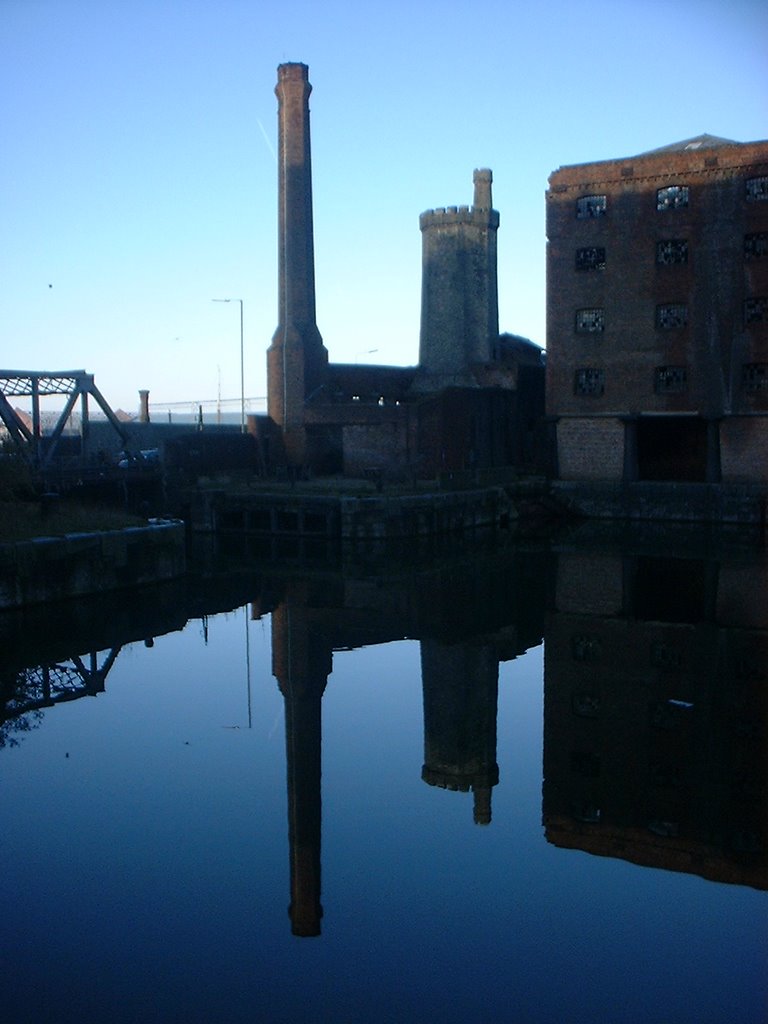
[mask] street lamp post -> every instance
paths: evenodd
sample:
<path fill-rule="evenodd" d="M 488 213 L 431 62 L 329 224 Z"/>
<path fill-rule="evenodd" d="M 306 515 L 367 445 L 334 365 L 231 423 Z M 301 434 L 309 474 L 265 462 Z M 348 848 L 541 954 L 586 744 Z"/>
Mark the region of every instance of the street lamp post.
<path fill-rule="evenodd" d="M 240 303 L 240 391 L 241 421 L 240 425 L 242 434 L 246 432 L 245 413 L 244 365 L 244 345 L 243 322 L 243 300 L 227 298 L 223 299 L 216 298 L 211 301 L 229 303 L 233 301 Z"/>

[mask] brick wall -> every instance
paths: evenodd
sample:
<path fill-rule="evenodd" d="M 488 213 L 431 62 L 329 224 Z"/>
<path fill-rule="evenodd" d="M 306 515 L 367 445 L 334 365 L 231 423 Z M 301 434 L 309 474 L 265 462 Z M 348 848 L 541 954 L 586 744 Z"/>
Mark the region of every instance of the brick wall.
<path fill-rule="evenodd" d="M 721 466 L 723 482 L 755 481 L 764 483 L 768 481 L 768 417 L 727 418 L 721 423 L 720 432 Z"/>
<path fill-rule="evenodd" d="M 768 297 L 768 261 L 762 240 L 768 231 L 768 201 L 755 199 L 746 182 L 768 174 L 768 143 L 760 142 L 663 151 L 624 159 L 561 168 L 552 174 L 547 195 L 548 277 L 547 308 L 547 413 L 552 416 L 583 416 L 593 423 L 595 415 L 694 412 L 708 418 L 724 418 L 723 479 L 765 481 L 767 470 L 759 454 L 764 427 L 737 425 L 730 434 L 729 415 L 768 411 L 768 349 L 768 311 L 747 316 L 747 307 Z M 567 429 L 561 429 L 561 472 L 564 478 L 595 479 Z M 688 203 L 657 209 L 657 189 L 684 185 L 688 190 Z M 680 324 L 660 326 L 656 307 L 677 306 L 686 312 Z M 588 196 L 605 198 L 605 209 L 585 217 L 577 205 Z M 584 369 L 598 373 L 588 388 L 576 376 Z M 747 235 L 759 241 L 748 252 Z M 663 246 L 672 246 L 676 256 L 664 255 Z"/>
<path fill-rule="evenodd" d="M 621 421 L 611 418 L 568 418 L 560 420 L 557 426 L 557 446 L 560 478 L 566 480 L 621 480 L 623 471 L 624 445 L 624 427 Z"/>
<path fill-rule="evenodd" d="M 342 427 L 344 460 L 344 474 L 350 476 L 362 476 L 366 470 L 375 468 L 381 470 L 386 478 L 396 477 L 408 464 L 408 448 L 407 425 L 402 422 L 386 422 L 388 423 L 348 424 Z"/>

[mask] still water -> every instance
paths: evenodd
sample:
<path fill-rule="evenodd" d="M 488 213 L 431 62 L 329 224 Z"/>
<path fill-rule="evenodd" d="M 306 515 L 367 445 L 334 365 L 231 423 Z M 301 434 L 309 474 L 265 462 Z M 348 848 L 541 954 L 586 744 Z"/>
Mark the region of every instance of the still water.
<path fill-rule="evenodd" d="M 768 587 L 764 554 L 747 539 L 715 549 L 710 538 L 676 538 L 661 553 L 657 540 L 632 535 L 478 547 L 380 562 L 273 561 L 241 553 L 187 584 L 3 620 L 0 774 L 2 1019 L 17 1022 L 536 1022 L 758 1024 L 766 1019 L 768 940 L 766 764 Z"/>

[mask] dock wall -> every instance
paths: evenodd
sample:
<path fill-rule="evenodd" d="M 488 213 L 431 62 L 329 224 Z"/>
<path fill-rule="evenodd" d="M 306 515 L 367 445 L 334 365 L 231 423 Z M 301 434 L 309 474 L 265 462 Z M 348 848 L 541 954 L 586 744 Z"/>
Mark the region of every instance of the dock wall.
<path fill-rule="evenodd" d="M 634 521 L 671 521 L 765 526 L 768 507 L 768 492 L 764 486 L 661 482 L 635 482 L 631 483 L 555 481 L 551 485 L 551 493 L 564 509 L 581 517 L 599 519 L 620 519 Z"/>
<path fill-rule="evenodd" d="M 421 494 L 313 495 L 279 492 L 241 495 L 222 492 L 209 492 L 193 514 L 196 529 L 217 533 L 242 532 L 274 537 L 285 536 L 315 537 L 320 539 L 385 540 L 464 532 L 476 528 L 505 524 L 517 515 L 512 501 L 502 486 L 472 490 L 433 492 Z"/>
<path fill-rule="evenodd" d="M 174 579 L 186 572 L 185 528 L 182 522 L 164 522 L 141 527 L 93 533 L 74 533 L 59 537 L 39 537 L 28 541 L 0 545 L 0 610 L 44 602 L 62 600 Z"/>

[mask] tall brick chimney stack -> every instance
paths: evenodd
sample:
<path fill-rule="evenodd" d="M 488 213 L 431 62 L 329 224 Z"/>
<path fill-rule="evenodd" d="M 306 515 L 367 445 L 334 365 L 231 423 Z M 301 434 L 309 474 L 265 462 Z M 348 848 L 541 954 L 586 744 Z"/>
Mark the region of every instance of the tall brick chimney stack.
<path fill-rule="evenodd" d="M 309 96 L 311 92 L 307 66 L 298 62 L 279 65 L 277 82 L 279 142 L 278 165 L 279 233 L 279 298 L 278 325 L 268 352 L 268 413 L 282 429 L 289 464 L 302 464 L 307 458 L 304 407 L 306 398 L 322 384 L 329 359 L 316 323 L 311 164 L 309 114 Z"/>

